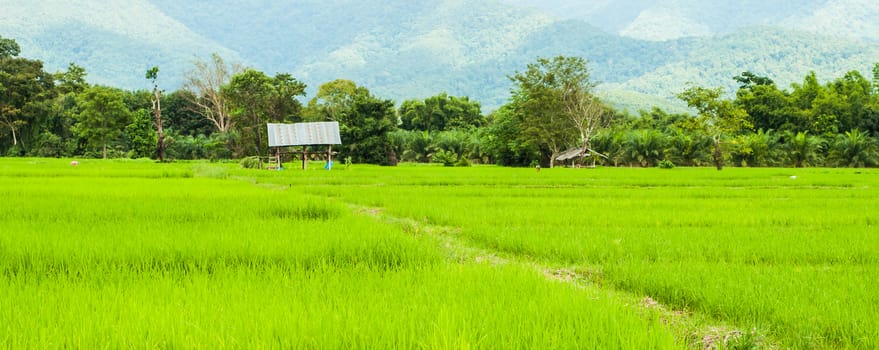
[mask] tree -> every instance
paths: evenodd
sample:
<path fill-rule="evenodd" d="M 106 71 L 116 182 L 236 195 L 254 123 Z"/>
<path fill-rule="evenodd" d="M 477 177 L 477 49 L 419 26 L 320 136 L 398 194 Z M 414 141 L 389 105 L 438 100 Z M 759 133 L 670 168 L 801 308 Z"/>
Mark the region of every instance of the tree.
<path fill-rule="evenodd" d="M 779 90 L 772 80 L 766 77 L 759 77 L 750 72 L 746 72 L 734 79 L 742 85 L 736 93 L 736 99 L 735 104 L 746 111 L 750 122 L 755 129 L 772 130 L 798 130 L 799 122 L 796 117 L 797 115 L 786 92 Z"/>
<path fill-rule="evenodd" d="M 192 105 L 196 107 L 195 111 L 211 122 L 220 133 L 227 133 L 232 127 L 233 122 L 230 118 L 226 98 L 221 89 L 239 69 L 235 66 L 228 65 L 218 54 L 214 53 L 210 62 L 195 60 L 195 69 L 186 74 L 183 89 L 191 93 L 182 96 L 189 98 Z"/>
<path fill-rule="evenodd" d="M 13 40 L 0 37 L 0 127 L 8 129 L 11 135 L 13 148 L 18 148 L 17 154 L 24 154 L 24 148 L 22 134 L 36 134 L 40 132 L 21 133 L 21 129 L 31 124 L 33 132 L 33 126 L 38 119 L 45 117 L 44 109 L 40 105 L 54 97 L 54 78 L 43 70 L 43 65 L 41 61 L 17 57 L 20 51 L 17 43 Z"/>
<path fill-rule="evenodd" d="M 224 89 L 224 94 L 228 100 L 232 111 L 231 115 L 236 126 L 241 132 L 244 139 L 251 141 L 256 155 L 265 155 L 262 134 L 260 126 L 267 117 L 268 101 L 272 91 L 271 79 L 262 72 L 252 69 L 248 69 L 233 76 L 230 82 Z"/>
<path fill-rule="evenodd" d="M 670 131 L 667 147 L 665 153 L 670 160 L 679 165 L 692 166 L 699 166 L 710 163 L 711 155 L 710 149 L 713 144 L 713 139 L 701 133 L 675 128 Z"/>
<path fill-rule="evenodd" d="M 309 101 L 306 115 L 309 120 L 320 121 L 328 120 L 331 121 L 338 121 L 346 119 L 348 114 L 354 109 L 355 97 L 359 95 L 365 95 L 369 94 L 368 90 L 362 87 L 358 87 L 354 82 L 349 80 L 338 79 L 319 86 L 316 96 Z"/>
<path fill-rule="evenodd" d="M 740 89 L 750 89 L 756 86 L 774 86 L 775 84 L 773 80 L 767 77 L 759 76 L 754 73 L 749 71 L 745 71 L 740 75 L 732 78 L 740 84 Z"/>
<path fill-rule="evenodd" d="M 20 47 L 14 39 L 10 39 L 4 38 L 0 35 L 0 59 L 5 58 L 17 57 L 20 53 Z"/>
<path fill-rule="evenodd" d="M 729 100 L 721 99 L 723 92 L 722 88 L 709 89 L 692 85 L 677 97 L 686 102 L 690 108 L 695 108 L 698 112 L 698 116 L 692 119 L 688 126 L 693 129 L 700 131 L 712 138 L 714 146 L 714 160 L 717 170 L 723 170 L 723 152 L 720 144 L 724 138 L 731 136 L 743 129 L 748 129 L 752 127 L 747 118 L 747 113 Z"/>
<path fill-rule="evenodd" d="M 877 62 L 874 66 L 872 70 L 873 75 L 872 86 L 872 94 L 875 96 L 879 96 L 879 62 Z"/>
<path fill-rule="evenodd" d="M 152 157 L 155 153 L 155 149 L 157 141 L 157 132 L 153 128 L 153 117 L 149 111 L 145 109 L 139 109 L 131 115 L 131 121 L 124 129 L 126 143 L 128 147 L 128 157 L 133 158 L 141 158 Z"/>
<path fill-rule="evenodd" d="M 778 144 L 778 138 L 774 132 L 760 129 L 755 133 L 749 133 L 741 135 L 735 138 L 734 142 L 735 146 L 731 153 L 733 161 L 740 166 L 758 167 L 763 166 L 776 166 L 780 155 Z"/>
<path fill-rule="evenodd" d="M 628 132 L 624 141 L 623 150 L 627 160 L 636 163 L 642 167 L 655 166 L 661 161 L 665 159 L 666 136 L 657 130 L 649 130 L 644 129 L 640 130 L 633 130 Z"/>
<path fill-rule="evenodd" d="M 302 114 L 303 106 L 297 97 L 305 95 L 306 84 L 294 78 L 292 75 L 284 73 L 275 74 L 271 82 L 273 91 L 269 100 L 267 113 L 271 121 L 286 122 L 298 122 L 302 121 Z"/>
<path fill-rule="evenodd" d="M 102 158 L 107 159 L 107 145 L 120 136 L 124 127 L 128 124 L 131 118 L 131 113 L 124 102 L 122 92 L 116 89 L 100 86 L 96 86 L 88 89 L 78 96 L 77 103 L 79 110 L 79 121 L 74 130 L 92 146 L 100 146 L 102 151 Z"/>
<path fill-rule="evenodd" d="M 870 103 L 872 86 L 871 82 L 857 71 L 851 71 L 846 73 L 843 77 L 836 79 L 828 85 L 825 91 L 834 91 L 839 103 L 837 109 L 833 112 L 838 122 L 836 126 L 839 131 L 850 131 L 859 128 L 864 120 L 867 119 L 868 107 Z"/>
<path fill-rule="evenodd" d="M 85 79 L 87 74 L 84 68 L 73 63 L 69 63 L 67 71 L 55 73 L 54 77 L 57 83 L 56 88 L 61 95 L 70 93 L 75 94 L 80 93 L 88 87 L 88 84 Z"/>
<path fill-rule="evenodd" d="M 830 156 L 836 166 L 855 167 L 855 168 L 873 166 L 879 164 L 879 146 L 874 139 L 860 132 L 857 128 L 843 134 L 837 135 L 831 147 Z"/>
<path fill-rule="evenodd" d="M 241 131 L 244 142 L 253 142 L 254 150 L 258 155 L 264 154 L 267 147 L 266 140 L 262 137 L 267 122 L 278 122 L 287 121 L 300 115 L 301 105 L 295 96 L 305 95 L 305 85 L 287 74 L 280 74 L 273 78 L 269 77 L 262 72 L 252 69 L 248 69 L 233 76 L 229 84 L 223 90 L 233 111 L 232 116 L 237 128 Z"/>
<path fill-rule="evenodd" d="M 483 135 L 482 142 L 486 152 L 493 163 L 505 166 L 528 166 L 534 161 L 540 159 L 541 155 L 540 146 L 531 138 L 526 136 L 521 126 L 524 119 L 511 103 L 503 106 L 489 116 L 489 123 Z"/>
<path fill-rule="evenodd" d="M 559 56 L 552 59 L 539 58 L 537 63 L 529 64 L 524 72 L 518 72 L 510 78 L 516 86 L 513 91 L 511 104 L 518 113 L 524 117 L 522 125 L 524 133 L 543 148 L 549 150 L 549 163 L 552 168 L 556 157 L 565 147 L 575 143 L 579 135 L 579 145 L 584 148 L 588 147 L 589 140 L 597 129 L 605 125 L 607 120 L 604 107 L 592 95 L 592 91 L 596 84 L 590 80 L 590 72 L 584 58 Z"/>
<path fill-rule="evenodd" d="M 393 101 L 380 99 L 372 95 L 367 89 L 347 80 L 337 80 L 323 84 L 319 87 L 317 95 L 309 102 L 306 114 L 311 121 L 337 121 L 340 125 L 340 132 L 343 144 L 342 157 L 349 156 L 356 162 L 391 165 L 396 165 L 397 156 L 394 151 L 388 134 L 396 129 L 397 119 Z"/>
<path fill-rule="evenodd" d="M 180 135 L 185 135 L 192 136 L 201 135 L 210 136 L 217 128 L 212 122 L 196 112 L 198 108 L 190 102 L 195 99 L 188 90 L 177 90 L 163 96 L 163 117 L 170 134 L 172 131 Z"/>
<path fill-rule="evenodd" d="M 156 155 L 160 162 L 165 160 L 165 138 L 162 115 L 162 108 L 161 106 L 162 92 L 158 89 L 157 80 L 159 68 L 154 66 L 146 72 L 146 79 L 152 80 L 153 86 L 153 94 L 151 99 L 152 105 L 152 112 L 155 119 L 156 135 Z"/>
<path fill-rule="evenodd" d="M 789 161 L 793 163 L 795 167 L 800 168 L 809 165 L 813 165 L 818 163 L 820 158 L 819 153 L 823 146 L 824 141 L 820 137 L 811 135 L 807 132 L 799 132 L 795 134 L 792 132 L 787 132 L 784 137 L 785 147 Z"/>
<path fill-rule="evenodd" d="M 455 129 L 466 129 L 475 128 L 485 125 L 481 113 L 481 107 L 478 102 L 470 101 L 468 97 L 447 96 L 446 92 L 423 100 L 407 100 L 402 103 L 398 113 L 400 117 L 402 129 L 426 131 L 429 133 Z"/>
<path fill-rule="evenodd" d="M 591 146 L 590 142 L 596 132 L 600 129 L 606 128 L 609 124 L 613 115 L 605 105 L 597 98 L 588 93 L 567 87 L 565 94 L 565 106 L 567 114 L 579 133 L 581 150 L 584 154 L 589 151 Z"/>

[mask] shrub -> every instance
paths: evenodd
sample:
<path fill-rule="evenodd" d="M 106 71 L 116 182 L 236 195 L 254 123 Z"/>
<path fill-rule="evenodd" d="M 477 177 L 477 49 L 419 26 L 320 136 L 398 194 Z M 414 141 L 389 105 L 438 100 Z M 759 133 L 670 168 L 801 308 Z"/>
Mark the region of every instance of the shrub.
<path fill-rule="evenodd" d="M 672 161 L 668 160 L 663 160 L 658 163 L 658 167 L 662 169 L 672 169 L 676 166 L 675 165 Z"/>
<path fill-rule="evenodd" d="M 244 168 L 251 169 L 255 169 L 259 168 L 259 158 L 256 156 L 249 156 L 251 157 L 247 157 L 240 159 L 242 160 L 238 163 Z"/>
<path fill-rule="evenodd" d="M 440 163 L 445 166 L 450 167 L 454 166 L 458 159 L 458 155 L 451 151 L 439 150 L 433 154 L 432 162 L 436 163 Z"/>

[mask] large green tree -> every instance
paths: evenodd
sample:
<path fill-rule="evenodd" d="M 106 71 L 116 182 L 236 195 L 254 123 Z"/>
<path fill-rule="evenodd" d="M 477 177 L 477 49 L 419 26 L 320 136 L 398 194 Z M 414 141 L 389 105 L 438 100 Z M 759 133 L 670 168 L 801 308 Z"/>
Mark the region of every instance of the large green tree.
<path fill-rule="evenodd" d="M 337 121 L 340 125 L 340 132 L 343 144 L 341 156 L 346 157 L 350 156 L 354 162 L 392 165 L 396 165 L 397 159 L 389 133 L 396 130 L 397 120 L 394 103 L 390 100 L 381 99 L 372 95 L 366 87 L 360 87 L 348 80 L 337 80 L 321 85 L 315 97 L 309 102 L 306 114 L 311 121 Z"/>
<path fill-rule="evenodd" d="M 722 98 L 723 94 L 723 88 L 706 88 L 692 85 L 677 96 L 687 103 L 689 107 L 694 108 L 698 111 L 697 117 L 693 118 L 689 125 L 693 130 L 697 130 L 712 138 L 714 147 L 714 162 L 717 169 L 722 170 L 724 157 L 721 143 L 727 138 L 734 135 L 744 129 L 748 129 L 752 127 L 747 118 L 747 113 L 742 109 L 738 107 L 730 100 Z"/>
<path fill-rule="evenodd" d="M 227 98 L 231 107 L 233 120 L 242 136 L 242 142 L 251 144 L 255 153 L 259 155 L 266 154 L 267 140 L 263 137 L 267 122 L 275 122 L 292 121 L 301 119 L 301 104 L 295 97 L 305 95 L 305 84 L 298 81 L 288 74 L 280 74 L 273 78 L 266 75 L 262 72 L 254 69 L 248 69 L 233 76 L 230 82 L 224 89 L 224 94 Z"/>
<path fill-rule="evenodd" d="M 77 104 L 80 111 L 78 117 L 79 121 L 75 128 L 76 133 L 86 140 L 92 146 L 101 148 L 102 158 L 107 158 L 108 152 L 108 145 L 119 138 L 124 128 L 131 120 L 132 113 L 125 104 L 122 91 L 112 88 L 101 86 L 95 86 L 86 90 L 77 97 Z"/>
<path fill-rule="evenodd" d="M 26 136 L 40 133 L 37 127 L 39 119 L 45 117 L 47 109 L 45 103 L 54 97 L 54 80 L 51 74 L 45 72 L 41 61 L 18 57 L 20 50 L 18 44 L 13 40 L 0 37 L 0 128 L 6 129 L 11 137 L 12 145 L 18 155 L 23 155 L 26 150 Z M 22 132 L 23 128 L 27 132 Z"/>
<path fill-rule="evenodd" d="M 744 72 L 740 76 L 733 78 L 742 85 L 736 93 L 735 104 L 747 112 L 749 121 L 756 130 L 798 130 L 798 121 L 789 97 L 784 91 L 780 90 L 770 78 L 756 75 L 750 72 Z"/>
<path fill-rule="evenodd" d="M 526 135 L 548 152 L 550 167 L 554 166 L 556 156 L 567 147 L 575 144 L 584 149 L 588 149 L 590 140 L 599 129 L 607 125 L 611 114 L 592 93 L 596 83 L 591 80 L 591 73 L 585 60 L 578 57 L 559 56 L 551 59 L 539 58 L 536 63 L 529 64 L 524 72 L 516 72 L 511 78 L 515 85 L 512 94 L 511 103 L 514 109 L 524 118 L 521 127 Z"/>

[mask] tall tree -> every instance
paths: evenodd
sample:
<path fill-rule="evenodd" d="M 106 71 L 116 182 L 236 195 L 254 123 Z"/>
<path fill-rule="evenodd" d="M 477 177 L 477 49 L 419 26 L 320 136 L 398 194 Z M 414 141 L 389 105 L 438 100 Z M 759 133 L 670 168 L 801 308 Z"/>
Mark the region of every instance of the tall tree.
<path fill-rule="evenodd" d="M 157 82 L 159 69 L 155 66 L 146 71 L 146 79 L 151 79 L 153 86 L 153 94 L 151 99 L 152 105 L 152 112 L 155 119 L 155 124 L 157 137 L 156 150 L 156 155 L 160 162 L 165 160 L 165 138 L 162 114 L 162 109 L 161 105 L 162 93 L 158 88 Z"/>
<path fill-rule="evenodd" d="M 366 87 L 360 87 L 348 80 L 337 80 L 321 85 L 315 97 L 309 102 L 306 114 L 311 121 L 337 121 L 340 125 L 340 132 L 343 144 L 342 149 L 342 156 L 352 156 L 352 161 L 377 164 L 396 165 L 397 156 L 394 152 L 389 134 L 396 129 L 397 119 L 393 101 L 381 99 L 372 95 Z"/>
<path fill-rule="evenodd" d="M 73 63 L 70 63 L 67 70 L 63 72 L 57 72 L 54 77 L 57 83 L 56 86 L 59 94 L 66 94 L 71 93 L 76 94 L 85 90 L 89 86 L 85 79 L 87 74 L 84 68 Z"/>
<path fill-rule="evenodd" d="M 196 112 L 199 108 L 192 104 L 194 98 L 189 91 L 183 90 L 177 90 L 163 96 L 163 117 L 170 134 L 195 136 L 200 135 L 209 136 L 218 129 L 212 122 Z"/>
<path fill-rule="evenodd" d="M 355 100 L 356 96 L 363 95 L 368 95 L 369 91 L 363 87 L 358 87 L 353 81 L 341 79 L 339 79 L 325 83 L 319 86 L 317 93 L 308 103 L 308 110 L 306 114 L 309 120 L 320 121 L 326 120 L 335 121 L 343 121 L 354 108 Z"/>
<path fill-rule="evenodd" d="M 745 72 L 734 78 L 741 85 L 736 94 L 735 104 L 747 112 L 749 121 L 756 130 L 796 130 L 799 126 L 795 111 L 786 92 L 780 90 L 770 78 L 759 76 L 750 72 Z"/>
<path fill-rule="evenodd" d="M 539 58 L 537 63 L 529 64 L 524 72 L 518 72 L 510 78 L 516 86 L 513 91 L 512 104 L 525 118 L 523 126 L 526 133 L 531 135 L 536 142 L 550 151 L 549 160 L 552 168 L 556 157 L 564 148 L 574 143 L 579 135 L 579 145 L 584 148 L 588 147 L 589 140 L 597 129 L 605 124 L 606 118 L 605 109 L 591 93 L 597 83 L 590 80 L 590 72 L 586 62 L 583 58 L 558 56 L 552 59 Z"/>
<path fill-rule="evenodd" d="M 263 136 L 267 122 L 276 122 L 289 121 L 294 118 L 298 118 L 301 110 L 301 105 L 296 97 L 305 94 L 305 85 L 288 74 L 279 74 L 273 78 L 266 75 L 262 72 L 252 69 L 248 69 L 233 76 L 230 82 L 224 89 L 224 93 L 227 97 L 232 111 L 232 116 L 237 128 L 241 131 L 245 142 L 252 142 L 256 154 L 265 154 L 267 147 L 266 141 Z"/>
<path fill-rule="evenodd" d="M 17 43 L 13 40 L 0 37 L 0 127 L 8 129 L 11 135 L 13 147 L 17 147 L 22 155 L 25 151 L 20 131 L 28 125 L 33 125 L 38 118 L 44 117 L 45 113 L 37 110 L 43 101 L 51 99 L 54 93 L 54 80 L 51 74 L 45 72 L 41 61 L 17 57 L 20 51 Z"/>
<path fill-rule="evenodd" d="M 689 127 L 702 132 L 712 138 L 714 146 L 714 160 L 717 170 L 723 170 L 723 153 L 721 145 L 722 140 L 733 135 L 743 129 L 748 129 L 752 127 L 747 118 L 747 113 L 729 100 L 722 99 L 723 88 L 715 88 L 711 89 L 692 85 L 677 96 L 686 102 L 690 108 L 695 108 L 698 112 L 698 116 L 689 122 Z"/>
<path fill-rule="evenodd" d="M 252 142 L 254 154 L 259 155 L 265 155 L 265 148 L 263 141 L 261 125 L 267 118 L 267 110 L 272 91 L 271 79 L 262 72 L 250 68 L 241 73 L 234 75 L 228 85 L 224 89 L 224 94 L 228 99 L 232 111 L 231 115 L 236 126 L 242 133 L 243 138 Z"/>
<path fill-rule="evenodd" d="M 483 137 L 483 144 L 493 163 L 506 166 L 529 166 L 534 161 L 540 159 L 541 155 L 540 147 L 530 135 L 526 135 L 522 127 L 524 118 L 511 102 L 489 115 L 489 122 Z"/>
<path fill-rule="evenodd" d="M 219 54 L 213 53 L 210 62 L 198 60 L 194 61 L 195 69 L 186 74 L 183 88 L 191 93 L 182 95 L 191 99 L 191 104 L 196 107 L 196 112 L 212 122 L 218 132 L 227 133 L 232 127 L 233 122 L 230 117 L 225 95 L 221 91 L 222 87 L 228 83 L 232 76 L 239 70 L 237 66 L 228 65 Z"/>
<path fill-rule="evenodd" d="M 303 107 L 298 98 L 305 95 L 306 84 L 298 80 L 291 75 L 286 73 L 279 73 L 274 76 L 271 83 L 273 89 L 269 100 L 267 113 L 270 120 L 280 122 L 297 122 L 302 121 L 302 113 Z"/>
<path fill-rule="evenodd" d="M 77 102 L 79 110 L 79 122 L 75 127 L 76 132 L 92 146 L 100 147 L 102 151 L 102 158 L 106 159 L 108 154 L 107 149 L 109 143 L 117 139 L 121 134 L 123 129 L 129 122 L 131 118 L 131 113 L 124 101 L 122 92 L 116 89 L 100 86 L 93 86 L 78 96 Z"/>

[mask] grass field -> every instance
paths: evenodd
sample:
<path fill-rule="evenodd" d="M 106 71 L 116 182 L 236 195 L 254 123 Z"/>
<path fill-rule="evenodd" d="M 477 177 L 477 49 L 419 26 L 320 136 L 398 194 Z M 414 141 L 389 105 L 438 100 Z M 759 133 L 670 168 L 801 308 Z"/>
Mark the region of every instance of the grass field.
<path fill-rule="evenodd" d="M 721 346 L 725 337 L 728 347 L 873 349 L 879 347 L 879 218 L 879 171 L 858 169 L 613 169 L 514 169 L 490 167 L 452 168 L 407 165 L 391 168 L 354 165 L 349 168 L 275 171 L 245 170 L 234 164 L 188 163 L 160 164 L 141 161 L 81 161 L 77 168 L 62 160 L 0 158 L 0 348 L 104 347 L 285 348 L 694 348 Z"/>

